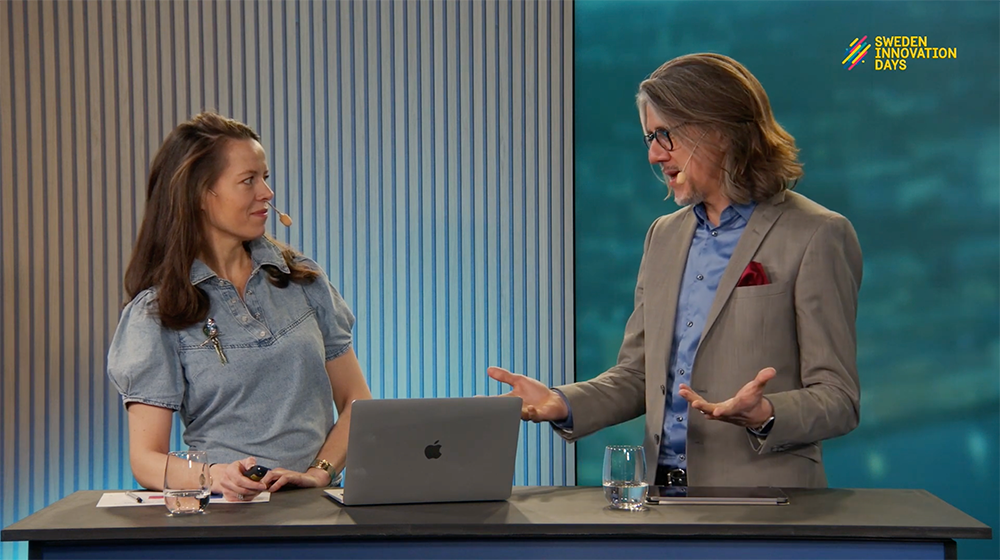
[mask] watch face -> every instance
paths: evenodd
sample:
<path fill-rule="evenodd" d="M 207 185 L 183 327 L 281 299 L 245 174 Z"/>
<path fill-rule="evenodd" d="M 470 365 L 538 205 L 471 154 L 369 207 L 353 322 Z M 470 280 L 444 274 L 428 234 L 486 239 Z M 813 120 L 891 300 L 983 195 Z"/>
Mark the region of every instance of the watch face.
<path fill-rule="evenodd" d="M 315 460 L 311 466 L 312 467 L 319 468 L 325 471 L 333 477 L 333 468 L 332 464 L 325 460 Z"/>

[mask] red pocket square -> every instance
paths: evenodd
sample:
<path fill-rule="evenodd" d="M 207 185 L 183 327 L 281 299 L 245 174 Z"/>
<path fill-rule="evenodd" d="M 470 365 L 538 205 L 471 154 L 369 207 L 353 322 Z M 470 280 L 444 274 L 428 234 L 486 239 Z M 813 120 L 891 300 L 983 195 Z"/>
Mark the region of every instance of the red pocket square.
<path fill-rule="evenodd" d="M 737 287 L 754 286 L 768 285 L 770 283 L 762 264 L 756 261 L 751 261 L 741 275 Z"/>

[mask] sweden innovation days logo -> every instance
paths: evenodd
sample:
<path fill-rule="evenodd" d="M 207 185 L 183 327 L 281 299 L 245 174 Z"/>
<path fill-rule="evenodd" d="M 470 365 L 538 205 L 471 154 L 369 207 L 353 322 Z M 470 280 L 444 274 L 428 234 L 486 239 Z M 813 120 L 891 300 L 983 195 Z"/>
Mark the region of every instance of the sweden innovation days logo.
<path fill-rule="evenodd" d="M 860 39 L 856 38 L 851 42 L 845 50 L 846 57 L 842 60 L 842 66 L 848 70 L 852 70 L 858 62 L 864 63 L 864 59 L 869 49 L 870 45 L 866 43 L 867 35 Z"/>
<path fill-rule="evenodd" d="M 858 63 L 865 63 L 870 47 L 874 46 L 874 59 L 873 70 L 878 71 L 904 71 L 908 69 L 908 63 L 916 62 L 915 66 L 922 64 L 922 59 L 957 59 L 957 47 L 945 47 L 929 46 L 928 36 L 910 35 L 874 35 L 873 45 L 867 42 L 869 35 L 865 35 L 860 38 L 856 38 L 844 49 L 845 57 L 842 61 L 842 66 L 848 70 L 853 70 Z"/>

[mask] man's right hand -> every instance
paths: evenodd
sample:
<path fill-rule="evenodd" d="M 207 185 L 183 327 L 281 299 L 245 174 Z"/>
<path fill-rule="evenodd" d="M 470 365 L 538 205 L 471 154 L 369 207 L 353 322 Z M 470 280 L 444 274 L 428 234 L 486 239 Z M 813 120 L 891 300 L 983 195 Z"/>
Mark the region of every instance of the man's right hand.
<path fill-rule="evenodd" d="M 557 393 L 538 381 L 497 367 L 489 367 L 487 373 L 492 379 L 511 385 L 512 391 L 500 396 L 514 396 L 522 398 L 522 419 L 537 422 L 559 422 L 567 419 L 569 411 L 562 397 Z"/>

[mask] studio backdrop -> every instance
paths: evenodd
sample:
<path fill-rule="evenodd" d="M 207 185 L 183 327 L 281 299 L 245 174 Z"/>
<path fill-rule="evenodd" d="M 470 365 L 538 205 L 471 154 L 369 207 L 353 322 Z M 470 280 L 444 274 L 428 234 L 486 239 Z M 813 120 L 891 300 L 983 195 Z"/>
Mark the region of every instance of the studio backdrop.
<path fill-rule="evenodd" d="M 172 127 L 207 107 L 246 122 L 260 133 L 269 160 L 276 205 L 296 220 L 291 229 L 269 220 L 272 234 L 319 261 L 356 314 L 355 348 L 375 398 L 436 397 L 499 394 L 502 389 L 485 374 L 490 364 L 528 373 L 554 385 L 572 379 L 572 5 L 560 2 L 432 1 L 413 2 L 37 1 L 0 2 L 0 326 L 2 427 L 0 434 L 0 526 L 6 526 L 77 490 L 132 487 L 124 409 L 105 372 L 105 358 L 123 301 L 122 278 L 143 212 L 145 183 L 151 157 Z M 546 426 L 523 426 L 514 483 L 532 485 L 574 484 L 573 451 Z M 25 557 L 27 546 L 4 543 L 3 558 Z M 171 446 L 181 447 L 179 424 Z"/>

